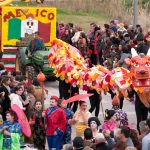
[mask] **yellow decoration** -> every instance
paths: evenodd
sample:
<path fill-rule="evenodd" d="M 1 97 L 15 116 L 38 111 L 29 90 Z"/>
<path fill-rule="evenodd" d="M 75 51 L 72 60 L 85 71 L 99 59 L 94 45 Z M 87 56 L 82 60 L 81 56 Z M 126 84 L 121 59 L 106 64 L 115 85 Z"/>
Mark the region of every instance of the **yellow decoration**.
<path fill-rule="evenodd" d="M 19 20 L 17 21 L 21 20 L 21 22 L 27 19 L 27 16 L 32 15 L 34 20 L 39 21 L 44 24 L 46 24 L 50 23 L 50 41 L 46 43 L 45 42 L 45 46 L 50 46 L 51 40 L 52 42 L 55 38 L 56 40 L 56 8 L 40 7 L 12 7 L 8 6 L 10 7 L 2 7 L 2 34 L 1 32 L 2 37 L 2 41 L 1 41 L 4 48 L 4 45 L 7 45 L 16 46 L 17 39 L 10 39 L 8 38 L 9 32 L 8 34 L 9 28 L 9 23 L 10 19 L 15 18 Z M 21 28 L 20 31 L 21 33 Z"/>
<path fill-rule="evenodd" d="M 9 4 L 14 0 L 4 0 L 0 1 L 0 6 L 4 6 Z"/>
<path fill-rule="evenodd" d="M 24 2 L 28 3 L 29 2 L 32 0 L 24 0 Z"/>

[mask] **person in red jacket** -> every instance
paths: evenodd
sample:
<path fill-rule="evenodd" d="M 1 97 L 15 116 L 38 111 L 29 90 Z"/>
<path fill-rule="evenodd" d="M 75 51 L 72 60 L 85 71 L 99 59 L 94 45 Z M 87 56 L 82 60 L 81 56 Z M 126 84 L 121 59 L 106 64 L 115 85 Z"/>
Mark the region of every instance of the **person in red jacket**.
<path fill-rule="evenodd" d="M 66 125 L 66 116 L 64 110 L 62 108 L 58 107 L 58 103 L 59 99 L 57 96 L 51 96 L 50 101 L 50 107 L 46 109 L 45 114 L 46 120 L 46 124 L 47 128 L 46 129 L 46 133 L 48 144 L 49 149 L 53 149 L 54 148 L 56 150 L 60 150 L 62 145 L 63 135 L 65 131 Z"/>

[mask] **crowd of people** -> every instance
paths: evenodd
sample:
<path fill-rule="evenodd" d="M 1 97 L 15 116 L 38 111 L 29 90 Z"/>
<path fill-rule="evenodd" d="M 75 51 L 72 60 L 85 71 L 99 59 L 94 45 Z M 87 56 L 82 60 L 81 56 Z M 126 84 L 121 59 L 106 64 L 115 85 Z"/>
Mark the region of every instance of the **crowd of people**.
<path fill-rule="evenodd" d="M 0 115 L 0 149 L 9 150 L 18 150 L 24 147 L 24 143 L 33 144 L 35 149 L 44 150 L 46 145 L 46 139 L 47 141 L 49 150 L 53 149 L 56 150 L 113 150 L 150 150 L 150 118 L 148 118 L 148 110 L 141 101 L 135 90 L 131 87 L 128 91 L 129 99 L 135 102 L 135 109 L 137 120 L 137 128 L 130 125 L 127 113 L 123 111 L 123 103 L 124 99 L 123 95 L 116 96 L 116 94 L 109 90 L 112 100 L 112 107 L 110 110 L 106 109 L 104 116 L 104 122 L 100 122 L 99 117 L 100 102 L 103 99 L 101 95 L 94 90 L 88 90 L 87 93 L 93 93 L 93 95 L 89 98 L 91 106 L 88 111 L 87 102 L 82 100 L 67 104 L 62 102 L 66 99 L 79 93 L 78 87 L 74 87 L 64 81 L 59 80 L 59 96 L 54 96 L 50 93 L 51 97 L 47 100 L 51 103 L 47 108 L 45 107 L 43 97 L 43 91 L 41 86 L 37 79 L 30 80 L 25 76 L 13 74 L 5 70 L 4 66 L 1 62 L 0 67 Z M 90 28 L 87 34 L 80 28 L 71 23 L 65 24 L 62 22 L 57 25 L 57 38 L 58 38 L 78 48 L 90 68 L 94 65 L 100 64 L 111 70 L 117 66 L 121 66 L 130 69 L 124 62 L 125 58 L 131 58 L 131 48 L 134 47 L 140 55 L 142 52 L 145 56 L 149 50 L 150 34 L 150 30 L 144 35 L 142 28 L 139 24 L 134 28 L 130 25 L 121 24 L 118 20 L 112 20 L 109 24 L 105 24 L 101 27 L 94 23 L 90 23 Z M 30 138 L 25 137 L 22 131 L 22 127 L 19 123 L 17 114 L 11 109 L 15 103 L 26 115 L 31 128 L 32 134 Z M 72 138 L 72 126 L 75 126 L 75 130 L 76 136 Z M 48 91 L 44 90 L 44 95 L 46 95 Z"/>

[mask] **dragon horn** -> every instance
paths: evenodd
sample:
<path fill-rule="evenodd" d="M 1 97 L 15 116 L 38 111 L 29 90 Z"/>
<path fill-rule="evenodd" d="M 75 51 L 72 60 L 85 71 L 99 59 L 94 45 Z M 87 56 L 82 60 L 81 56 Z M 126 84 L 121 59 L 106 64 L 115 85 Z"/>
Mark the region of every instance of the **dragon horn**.
<path fill-rule="evenodd" d="M 147 56 L 150 56 L 150 47 L 147 53 Z"/>
<path fill-rule="evenodd" d="M 132 57 L 138 56 L 138 55 L 135 49 L 133 48 L 131 48 L 131 51 Z"/>

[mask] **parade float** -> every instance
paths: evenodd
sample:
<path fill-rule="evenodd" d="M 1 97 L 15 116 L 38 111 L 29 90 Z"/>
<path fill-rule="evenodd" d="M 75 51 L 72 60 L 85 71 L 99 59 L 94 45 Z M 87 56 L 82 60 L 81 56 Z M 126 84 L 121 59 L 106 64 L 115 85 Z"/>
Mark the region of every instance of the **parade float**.
<path fill-rule="evenodd" d="M 5 69 L 11 71 L 15 71 L 20 72 L 32 79 L 39 71 L 40 70 L 48 77 L 54 76 L 53 75 L 53 71 L 54 69 L 49 67 L 48 64 L 48 55 L 50 48 L 50 42 L 54 40 L 56 37 L 56 8 L 40 7 L 23 7 L 13 6 L 15 7 L 9 6 L 2 6 L 1 9 L 1 24 L 0 28 L 1 32 L 1 50 L 3 53 L 2 60 L 4 63 Z M 32 59 L 29 59 L 25 53 L 27 47 L 29 42 L 33 36 L 32 36 L 34 32 L 39 32 L 39 36 L 43 39 L 44 39 L 46 49 L 42 50 L 37 50 Z"/>
<path fill-rule="evenodd" d="M 145 106 L 149 108 L 150 106 L 150 48 L 146 56 L 143 55 L 141 56 L 136 53 L 135 49 L 131 49 L 132 57 L 132 59 L 128 60 L 128 65 L 132 65 L 130 71 L 126 69 L 121 67 L 115 68 L 111 71 L 107 69 L 100 65 L 94 66 L 91 68 L 88 67 L 88 65 L 82 56 L 81 57 L 80 51 L 68 44 L 60 40 L 57 39 L 52 42 L 52 50 L 50 51 L 49 58 L 50 65 L 55 68 L 55 72 L 56 76 L 62 80 L 65 80 L 66 83 L 70 83 L 72 86 L 76 86 L 83 90 L 95 89 L 100 95 L 102 92 L 106 93 L 110 90 L 111 90 L 119 96 L 121 94 L 125 96 L 125 98 L 128 98 L 128 90 L 130 87 L 134 89 L 138 94 L 140 97 L 142 102 Z"/>

